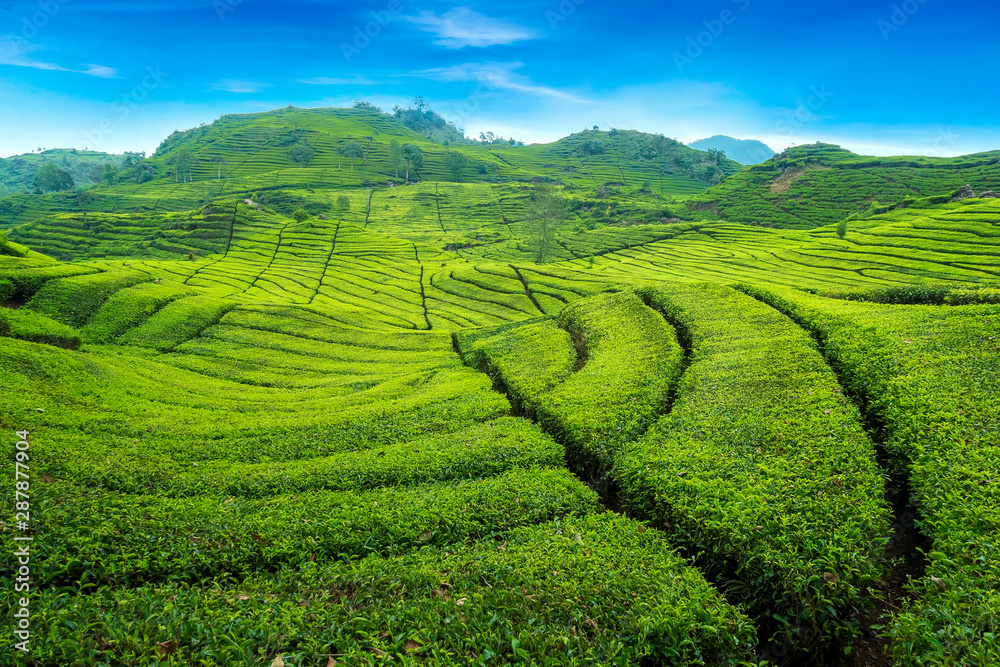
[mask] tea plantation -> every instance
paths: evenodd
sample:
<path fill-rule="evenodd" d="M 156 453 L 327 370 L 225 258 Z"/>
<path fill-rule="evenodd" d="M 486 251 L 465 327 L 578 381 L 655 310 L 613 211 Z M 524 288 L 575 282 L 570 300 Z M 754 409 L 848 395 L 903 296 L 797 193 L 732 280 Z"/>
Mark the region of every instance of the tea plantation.
<path fill-rule="evenodd" d="M 138 665 L 903 665 L 1000 665 L 1000 198 L 955 195 L 967 183 L 977 192 L 1000 186 L 996 157 L 865 159 L 830 146 L 800 147 L 749 170 L 721 160 L 709 179 L 706 156 L 649 134 L 588 132 L 546 146 L 443 146 L 372 110 L 289 110 L 229 118 L 170 138 L 147 163 L 151 179 L 96 186 L 84 201 L 64 193 L 0 198 L 8 238 L 0 244 L 0 417 L 8 459 L 22 462 L 29 484 L 4 476 L 4 498 L 27 494 L 0 522 L 0 540 L 7 555 L 30 543 L 30 654 L 20 652 L 11 622 L 0 627 L 0 664 L 41 666 Z M 13 589 L 24 573 L 10 556 L 0 562 L 0 607 L 8 622 L 23 605 Z M 395 163 L 393 141 L 422 146 L 423 166 Z M 444 165 L 449 150 L 468 155 L 468 171 L 455 177 Z M 554 196 L 562 210 L 541 232 L 539 209 Z M 338 148 L 350 139 L 366 148 L 354 165 Z M 289 149 L 305 142 L 315 156 L 297 165 Z"/>

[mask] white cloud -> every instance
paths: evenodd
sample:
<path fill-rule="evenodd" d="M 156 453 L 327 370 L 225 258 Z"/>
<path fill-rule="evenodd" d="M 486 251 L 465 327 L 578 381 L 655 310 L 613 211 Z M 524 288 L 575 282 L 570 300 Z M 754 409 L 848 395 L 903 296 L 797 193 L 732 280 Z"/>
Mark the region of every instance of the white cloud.
<path fill-rule="evenodd" d="M 301 83 L 309 85 L 356 85 L 365 86 L 378 85 L 378 83 L 362 75 L 349 78 L 323 77 L 315 77 L 311 79 L 301 81 Z"/>
<path fill-rule="evenodd" d="M 543 35 L 537 31 L 502 19 L 492 18 L 465 7 L 458 7 L 440 16 L 426 11 L 415 17 L 404 17 L 404 19 L 419 26 L 422 30 L 436 34 L 439 38 L 435 43 L 450 49 L 459 49 L 467 46 L 478 47 L 486 47 L 496 45 L 505 45 L 520 41 L 538 38 Z"/>
<path fill-rule="evenodd" d="M 247 94 L 259 92 L 263 88 L 267 86 L 267 84 L 249 81 L 239 80 L 231 80 L 227 79 L 219 82 L 215 87 L 216 90 L 240 94 Z"/>
<path fill-rule="evenodd" d="M 120 78 L 118 72 L 113 68 L 95 64 L 87 65 L 87 69 L 81 72 L 81 73 L 102 78 Z"/>
<path fill-rule="evenodd" d="M 514 91 L 580 103 L 588 101 L 560 90 L 535 84 L 527 77 L 514 71 L 522 67 L 522 63 L 516 62 L 510 63 L 484 62 L 482 63 L 469 63 L 442 68 L 436 68 L 414 72 L 414 76 L 445 82 L 478 82 L 488 90 L 493 89 Z"/>

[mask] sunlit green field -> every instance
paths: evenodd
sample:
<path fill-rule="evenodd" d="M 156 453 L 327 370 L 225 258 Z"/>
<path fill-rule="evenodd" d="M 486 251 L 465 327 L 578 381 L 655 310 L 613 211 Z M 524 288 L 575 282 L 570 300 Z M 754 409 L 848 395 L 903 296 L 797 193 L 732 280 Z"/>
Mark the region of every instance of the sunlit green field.
<path fill-rule="evenodd" d="M 971 198 L 854 215 L 840 231 L 828 211 L 800 230 L 665 215 L 670 199 L 630 183 L 660 177 L 680 196 L 697 188 L 640 163 L 619 173 L 624 189 L 603 200 L 572 179 L 559 190 L 570 212 L 538 264 L 526 214 L 534 190 L 530 182 L 482 178 L 453 183 L 432 163 L 412 185 L 364 185 L 395 127 L 352 117 L 334 125 L 337 133 L 373 135 L 372 153 L 353 172 L 330 154 L 306 168 L 291 166 L 263 128 L 196 138 L 227 158 L 223 170 L 242 179 L 237 193 L 207 170 L 191 183 L 142 184 L 111 206 L 69 211 L 52 195 L 16 224 L 0 262 L 0 422 L 10 447 L 27 431 L 32 537 L 32 665 L 326 665 L 402 664 L 669 665 L 838 664 L 858 637 L 883 634 L 894 665 L 999 665 L 1000 508 L 1000 200 Z M 538 175 L 561 154 L 556 148 L 523 147 L 481 157 L 500 169 Z M 902 594 L 887 583 L 915 530 L 926 556 Z M 612 181 L 610 156 L 579 164 L 594 182 Z M 17 664 L 10 624 L 0 630 L 0 664 Z M 279 199 L 247 201 L 270 181 L 284 183 Z M 7 554 L 21 530 L 5 518 L 0 531 Z M 17 566 L 8 558 L 0 567 L 5 590 L 11 590 Z M 255 141 L 263 146 L 252 164 L 236 160 Z M 15 480 L 8 474 L 0 487 L 13 498 Z"/>

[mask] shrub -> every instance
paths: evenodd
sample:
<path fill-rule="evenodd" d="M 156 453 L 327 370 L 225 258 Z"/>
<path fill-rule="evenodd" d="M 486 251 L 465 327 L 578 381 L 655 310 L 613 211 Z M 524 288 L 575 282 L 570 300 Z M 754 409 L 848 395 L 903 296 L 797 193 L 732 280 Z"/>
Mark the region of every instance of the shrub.
<path fill-rule="evenodd" d="M 730 592 L 761 616 L 775 619 L 781 632 L 795 634 L 801 649 L 815 649 L 822 641 L 850 639 L 859 613 L 883 571 L 882 554 L 889 535 L 889 513 L 873 446 L 862 427 L 856 407 L 840 393 L 835 376 L 806 333 L 772 308 L 722 285 L 647 289 L 642 294 L 689 336 L 693 359 L 680 381 L 672 411 L 657 422 L 643 438 L 628 447 L 613 471 L 628 507 L 664 529 L 673 543 L 696 555 L 696 562 L 714 577 L 727 581 Z"/>

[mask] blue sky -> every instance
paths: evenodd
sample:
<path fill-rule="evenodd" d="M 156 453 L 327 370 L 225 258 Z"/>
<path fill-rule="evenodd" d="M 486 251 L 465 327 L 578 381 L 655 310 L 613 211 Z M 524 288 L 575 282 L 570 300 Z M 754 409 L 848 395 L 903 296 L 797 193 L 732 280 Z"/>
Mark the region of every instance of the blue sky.
<path fill-rule="evenodd" d="M 417 94 L 472 135 L 487 130 L 531 142 L 550 141 L 593 125 L 659 132 L 686 142 L 715 134 L 762 139 L 775 148 L 818 140 L 839 143 L 859 153 L 953 155 L 1000 148 L 1000 42 L 995 35 L 1000 9 L 994 2 L 953 0 L 666 0 L 657 3 L 592 0 L 425 1 L 367 0 L 346 3 L 311 0 L 176 0 L 170 1 L 0 0 L 0 156 L 54 147 L 152 151 L 167 134 L 232 113 L 263 111 L 286 106 L 347 106 L 360 97 L 386 108 L 408 105 Z"/>

